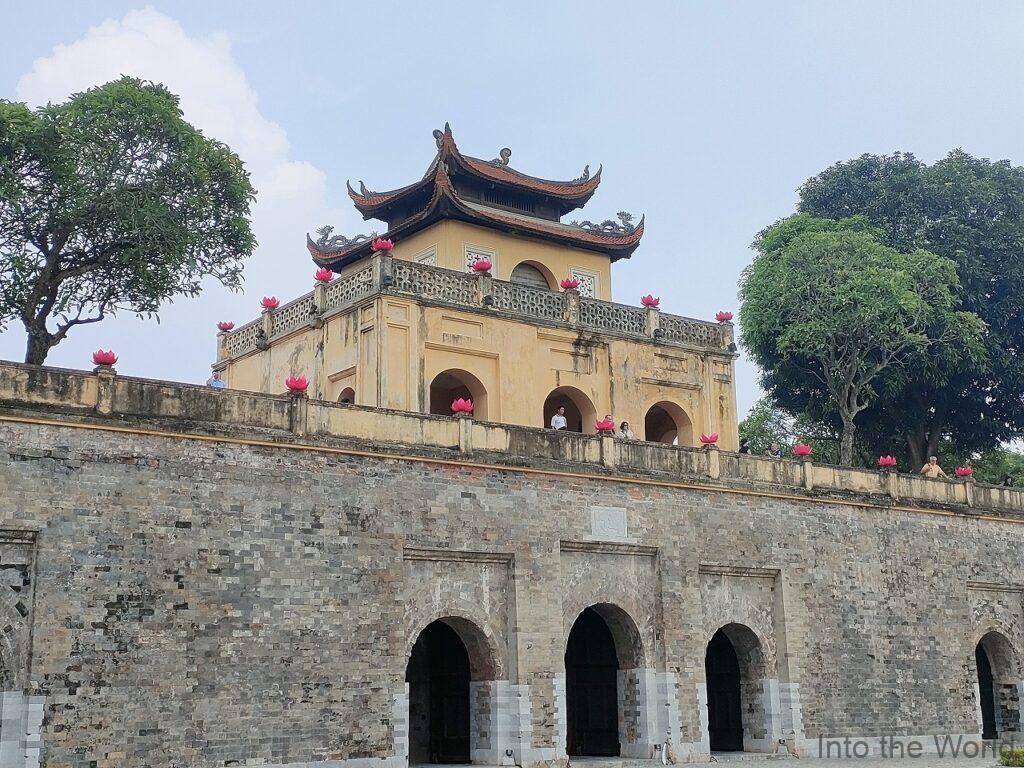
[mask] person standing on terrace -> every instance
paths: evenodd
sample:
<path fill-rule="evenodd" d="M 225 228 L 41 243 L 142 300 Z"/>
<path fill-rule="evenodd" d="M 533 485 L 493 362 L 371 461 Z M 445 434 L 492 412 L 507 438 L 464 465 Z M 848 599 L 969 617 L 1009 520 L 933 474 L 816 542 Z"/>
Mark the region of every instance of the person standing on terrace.
<path fill-rule="evenodd" d="M 565 406 L 559 406 L 556 413 L 551 417 L 550 428 L 557 430 L 565 430 L 567 427 L 567 420 L 565 416 Z"/>
<path fill-rule="evenodd" d="M 944 478 L 948 477 L 939 464 L 938 464 L 936 456 L 930 456 L 928 462 L 921 468 L 920 473 L 931 479 Z"/>

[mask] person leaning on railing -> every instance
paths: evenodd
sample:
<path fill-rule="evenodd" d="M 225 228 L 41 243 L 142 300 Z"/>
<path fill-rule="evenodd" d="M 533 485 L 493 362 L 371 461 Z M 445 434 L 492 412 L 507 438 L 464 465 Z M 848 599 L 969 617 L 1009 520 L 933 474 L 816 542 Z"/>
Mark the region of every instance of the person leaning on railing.
<path fill-rule="evenodd" d="M 928 462 L 920 469 L 920 474 L 932 479 L 948 477 L 939 465 L 936 456 L 930 456 Z"/>

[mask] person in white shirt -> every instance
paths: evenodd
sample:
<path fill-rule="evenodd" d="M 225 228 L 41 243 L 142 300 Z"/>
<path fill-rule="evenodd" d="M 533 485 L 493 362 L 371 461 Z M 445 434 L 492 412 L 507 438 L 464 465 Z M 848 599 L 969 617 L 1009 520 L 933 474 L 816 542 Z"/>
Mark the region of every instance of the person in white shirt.
<path fill-rule="evenodd" d="M 634 434 L 629 425 L 627 421 L 623 421 L 620 425 L 619 430 L 619 438 L 627 440 L 634 440 L 635 438 Z"/>
<path fill-rule="evenodd" d="M 210 379 L 206 381 L 207 386 L 214 388 L 225 388 L 226 385 L 221 376 L 220 371 L 214 371 Z"/>
<path fill-rule="evenodd" d="M 565 416 L 565 406 L 559 406 L 556 413 L 552 416 L 550 424 L 551 428 L 557 430 L 565 430 L 567 427 L 567 420 Z"/>

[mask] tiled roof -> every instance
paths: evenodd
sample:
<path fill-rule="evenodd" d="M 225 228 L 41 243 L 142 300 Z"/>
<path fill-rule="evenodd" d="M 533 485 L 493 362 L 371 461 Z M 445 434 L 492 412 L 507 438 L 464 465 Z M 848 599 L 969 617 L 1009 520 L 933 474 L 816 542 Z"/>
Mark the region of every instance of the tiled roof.
<path fill-rule="evenodd" d="M 386 208 L 423 190 L 430 184 L 436 165 L 448 163 L 468 174 L 489 182 L 495 182 L 522 190 L 560 199 L 566 203 L 563 209 L 567 211 L 583 206 L 594 193 L 601 181 L 601 168 L 592 176 L 584 175 L 574 180 L 564 181 L 547 180 L 522 173 L 506 165 L 507 155 L 500 162 L 488 161 L 460 154 L 450 128 L 446 123 L 444 131 L 436 131 L 437 153 L 423 178 L 418 181 L 400 188 L 383 192 L 375 192 L 362 187 L 358 192 L 348 185 L 348 193 L 356 208 L 367 218 L 379 218 L 378 214 L 386 214 Z"/>
<path fill-rule="evenodd" d="M 445 163 L 435 163 L 433 173 L 418 184 L 424 191 L 432 186 L 430 199 L 421 210 L 390 229 L 382 237 L 397 240 L 443 218 L 451 218 L 503 229 L 521 234 L 607 254 L 613 260 L 628 257 L 637 248 L 644 232 L 644 219 L 632 231 L 604 232 L 501 210 L 463 200 L 456 194 Z M 307 247 L 315 262 L 321 266 L 340 267 L 371 254 L 371 242 L 352 243 L 339 249 L 323 250 L 307 235 Z"/>

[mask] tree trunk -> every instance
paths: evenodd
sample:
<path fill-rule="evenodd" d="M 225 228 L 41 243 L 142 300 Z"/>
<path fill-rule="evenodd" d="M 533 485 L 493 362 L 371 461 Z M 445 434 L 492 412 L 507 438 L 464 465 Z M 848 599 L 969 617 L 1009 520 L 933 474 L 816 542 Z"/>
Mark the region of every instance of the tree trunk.
<path fill-rule="evenodd" d="M 843 415 L 843 423 L 840 441 L 840 466 L 852 466 L 853 462 L 854 442 L 856 427 L 852 418 Z"/>
<path fill-rule="evenodd" d="M 33 324 L 32 325 L 26 324 L 26 329 L 28 334 L 25 358 L 25 362 L 30 364 L 39 365 L 43 364 L 50 350 L 55 344 L 53 339 L 53 335 L 46 330 L 45 325 L 40 326 Z"/>

